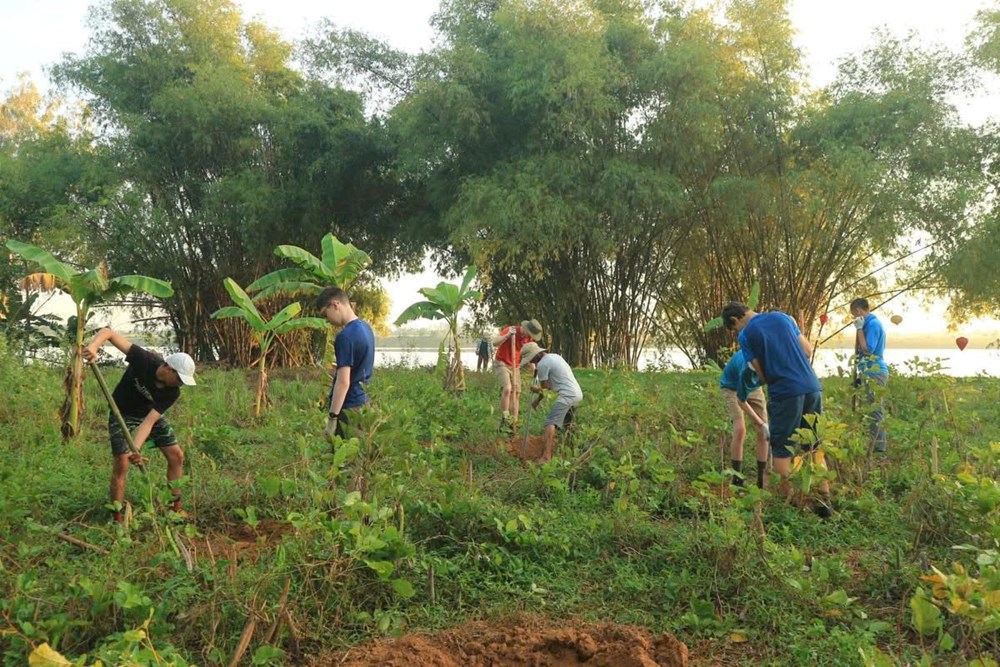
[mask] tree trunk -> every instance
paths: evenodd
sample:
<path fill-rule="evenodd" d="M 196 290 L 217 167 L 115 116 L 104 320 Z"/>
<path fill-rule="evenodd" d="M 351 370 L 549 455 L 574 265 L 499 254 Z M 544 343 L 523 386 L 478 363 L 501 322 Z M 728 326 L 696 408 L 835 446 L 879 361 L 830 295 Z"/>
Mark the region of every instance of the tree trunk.
<path fill-rule="evenodd" d="M 87 316 L 87 308 L 78 304 L 77 308 L 76 329 L 73 348 L 72 348 L 64 382 L 65 398 L 61 413 L 61 432 L 64 443 L 80 435 L 83 407 L 83 359 L 82 355 L 84 332 Z"/>
<path fill-rule="evenodd" d="M 456 321 L 450 322 L 450 332 L 453 348 L 453 355 L 448 367 L 445 380 L 445 391 L 462 392 L 466 390 L 466 384 L 463 364 L 461 358 L 461 351 Z"/>
<path fill-rule="evenodd" d="M 254 417 L 260 417 L 265 406 L 268 402 L 267 397 L 268 385 L 267 368 L 266 363 L 267 349 L 271 346 L 267 343 L 261 342 L 261 355 L 258 364 L 258 383 L 254 413 Z"/>

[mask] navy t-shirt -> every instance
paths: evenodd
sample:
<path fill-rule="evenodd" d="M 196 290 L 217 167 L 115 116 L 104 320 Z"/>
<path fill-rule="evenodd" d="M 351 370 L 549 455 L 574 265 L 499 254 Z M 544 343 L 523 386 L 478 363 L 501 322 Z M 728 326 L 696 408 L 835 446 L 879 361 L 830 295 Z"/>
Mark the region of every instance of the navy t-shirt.
<path fill-rule="evenodd" d="M 342 408 L 354 408 L 365 404 L 369 400 L 364 387 L 370 380 L 373 370 L 375 343 L 373 331 L 367 323 L 360 319 L 355 319 L 348 323 L 335 338 L 336 368 L 351 367 L 351 381 Z M 337 379 L 334 375 L 334 385 Z M 333 390 L 331 386 L 331 398 Z"/>
<path fill-rule="evenodd" d="M 758 314 L 751 318 L 739 335 L 738 339 L 746 362 L 759 361 L 769 388 L 770 399 L 779 400 L 821 391 L 821 385 L 799 343 L 800 330 L 791 317 L 779 311 Z"/>
<path fill-rule="evenodd" d="M 124 416 L 145 418 L 152 409 L 162 414 L 176 402 L 180 395 L 179 387 L 158 386 L 156 380 L 156 370 L 165 363 L 161 357 L 133 343 L 125 357 L 128 367 L 113 392 L 114 402 Z"/>

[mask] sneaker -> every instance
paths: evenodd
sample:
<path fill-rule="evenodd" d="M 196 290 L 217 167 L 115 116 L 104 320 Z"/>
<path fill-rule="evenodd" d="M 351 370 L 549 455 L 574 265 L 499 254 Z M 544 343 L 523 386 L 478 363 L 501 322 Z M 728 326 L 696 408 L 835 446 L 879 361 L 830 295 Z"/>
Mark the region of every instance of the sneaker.
<path fill-rule="evenodd" d="M 815 501 L 813 509 L 816 515 L 823 519 L 828 519 L 832 517 L 833 511 L 831 498 L 828 496 L 823 496 Z"/>

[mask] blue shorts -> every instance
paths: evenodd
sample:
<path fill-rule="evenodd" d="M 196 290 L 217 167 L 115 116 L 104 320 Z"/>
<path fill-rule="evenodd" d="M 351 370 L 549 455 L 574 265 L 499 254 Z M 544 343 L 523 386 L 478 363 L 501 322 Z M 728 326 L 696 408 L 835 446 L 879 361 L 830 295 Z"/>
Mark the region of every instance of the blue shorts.
<path fill-rule="evenodd" d="M 793 457 L 793 450 L 800 448 L 804 451 L 810 451 L 819 445 L 818 439 L 814 444 L 800 444 L 791 440 L 798 428 L 811 429 L 815 434 L 815 426 L 807 421 L 803 416 L 811 414 L 820 415 L 822 411 L 822 392 L 811 393 L 777 400 L 772 399 L 768 403 L 768 411 L 770 418 L 770 443 L 772 456 L 777 459 Z"/>

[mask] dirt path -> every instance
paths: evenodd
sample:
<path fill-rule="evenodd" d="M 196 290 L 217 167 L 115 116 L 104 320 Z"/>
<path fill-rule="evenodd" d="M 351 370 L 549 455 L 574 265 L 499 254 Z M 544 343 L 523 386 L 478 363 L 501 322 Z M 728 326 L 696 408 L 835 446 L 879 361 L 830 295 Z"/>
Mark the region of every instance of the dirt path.
<path fill-rule="evenodd" d="M 474 622 L 436 633 L 420 633 L 360 646 L 309 663 L 314 667 L 577 667 L 686 667 L 688 663 L 687 647 L 667 633 L 656 635 L 641 627 L 594 623 L 556 624 L 533 618 L 517 618 L 499 622 Z"/>

